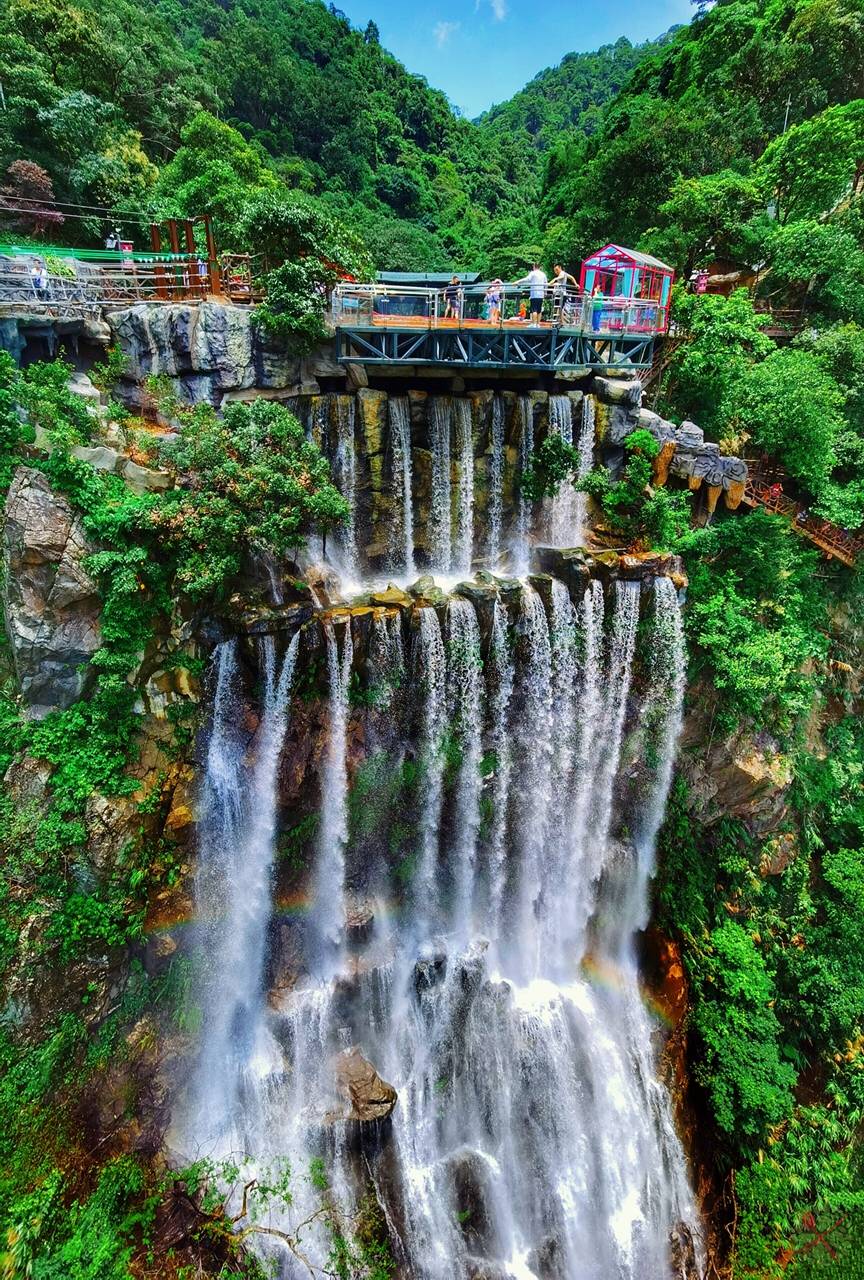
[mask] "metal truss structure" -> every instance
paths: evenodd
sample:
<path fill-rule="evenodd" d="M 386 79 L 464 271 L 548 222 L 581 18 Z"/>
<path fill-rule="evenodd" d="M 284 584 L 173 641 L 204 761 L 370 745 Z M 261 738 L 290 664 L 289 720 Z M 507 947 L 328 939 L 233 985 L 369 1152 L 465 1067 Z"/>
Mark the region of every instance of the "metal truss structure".
<path fill-rule="evenodd" d="M 581 368 L 619 366 L 634 369 L 651 368 L 655 334 L 644 334 L 579 331 L 555 327 L 506 327 L 483 329 L 454 328 L 450 329 L 364 326 L 339 324 L 336 328 L 336 351 L 339 362 L 369 365 L 421 365 L 504 370 L 508 369 L 555 372 Z"/>

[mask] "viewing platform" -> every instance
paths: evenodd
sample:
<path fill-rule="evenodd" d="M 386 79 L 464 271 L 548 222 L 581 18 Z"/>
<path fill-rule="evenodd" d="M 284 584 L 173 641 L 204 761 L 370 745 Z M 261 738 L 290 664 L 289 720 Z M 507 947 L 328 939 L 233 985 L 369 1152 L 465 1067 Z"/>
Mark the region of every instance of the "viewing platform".
<path fill-rule="evenodd" d="M 672 269 L 652 258 L 608 245 L 583 264 L 579 286 L 550 283 L 546 289 L 539 322 L 531 317 L 536 308 L 523 281 L 501 285 L 498 294 L 490 298 L 489 283 L 414 283 L 341 283 L 334 288 L 331 301 L 331 321 L 335 330 L 338 360 L 345 364 L 446 367 L 559 373 L 579 369 L 624 367 L 630 370 L 651 370 L 655 341 L 667 333 Z"/>

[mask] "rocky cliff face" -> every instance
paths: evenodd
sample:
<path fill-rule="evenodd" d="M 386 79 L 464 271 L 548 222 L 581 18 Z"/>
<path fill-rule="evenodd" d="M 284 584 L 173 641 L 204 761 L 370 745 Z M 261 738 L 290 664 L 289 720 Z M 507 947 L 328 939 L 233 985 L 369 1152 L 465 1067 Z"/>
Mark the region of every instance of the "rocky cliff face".
<path fill-rule="evenodd" d="M 113 340 L 127 354 L 127 373 L 121 388 L 122 399 L 135 408 L 141 405 L 143 384 L 150 375 L 169 378 L 181 400 L 193 403 L 208 402 L 218 406 L 223 400 L 255 390 L 276 393 L 292 388 L 296 392 L 317 390 L 317 376 L 334 376 L 344 379 L 345 373 L 326 349 L 301 358 L 292 355 L 257 328 L 250 308 L 208 302 L 197 305 L 137 305 L 107 314 Z"/>
<path fill-rule="evenodd" d="M 8 494 L 5 512 L 3 547 L 3 606 L 17 683 L 33 717 L 40 717 L 55 709 L 65 708 L 81 696 L 88 682 L 88 660 L 101 643 L 99 594 L 95 583 L 84 567 L 87 556 L 96 549 L 84 533 L 82 521 L 63 496 L 53 492 L 42 472 L 27 467 L 18 470 Z"/>

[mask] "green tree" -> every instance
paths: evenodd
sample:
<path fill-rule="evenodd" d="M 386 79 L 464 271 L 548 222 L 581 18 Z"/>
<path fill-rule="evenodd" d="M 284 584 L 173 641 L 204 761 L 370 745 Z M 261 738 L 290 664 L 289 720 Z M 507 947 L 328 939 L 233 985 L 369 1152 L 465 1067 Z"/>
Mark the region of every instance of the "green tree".
<path fill-rule="evenodd" d="M 808 487 L 818 497 L 836 465 L 836 442 L 845 425 L 842 415 L 843 392 L 818 358 L 803 349 L 787 348 L 772 351 L 762 362 L 752 365 L 724 396 L 724 412 L 735 429 L 746 431 L 758 448 L 781 460 L 788 473 Z"/>
<path fill-rule="evenodd" d="M 182 131 L 180 148 L 170 163 L 161 170 L 157 193 L 167 211 L 184 216 L 210 214 L 216 219 L 222 240 L 230 243 L 238 214 L 251 189 L 277 190 L 280 184 L 261 148 L 248 143 L 239 132 L 206 112 L 199 112 Z"/>
<path fill-rule="evenodd" d="M 148 522 L 175 556 L 178 583 L 191 595 L 202 596 L 218 591 L 240 568 L 244 554 L 253 547 L 282 556 L 297 550 L 313 527 L 326 529 L 347 516 L 347 505 L 330 479 L 329 466 L 316 445 L 306 439 L 300 423 L 283 405 L 260 399 L 250 404 L 231 405 L 221 419 L 206 405 L 191 411 L 169 456 L 171 464 L 188 477 L 187 487 L 170 489 L 149 511 Z"/>

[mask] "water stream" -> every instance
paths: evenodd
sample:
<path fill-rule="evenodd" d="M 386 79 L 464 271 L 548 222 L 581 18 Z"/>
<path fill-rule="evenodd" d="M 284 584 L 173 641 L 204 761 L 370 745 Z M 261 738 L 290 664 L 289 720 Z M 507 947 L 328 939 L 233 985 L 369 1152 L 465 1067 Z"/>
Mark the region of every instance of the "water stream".
<path fill-rule="evenodd" d="M 432 456 L 431 491 L 428 537 L 428 551 L 431 568 L 437 573 L 448 574 L 451 566 L 451 428 L 453 409 L 453 403 L 448 397 L 435 397 L 431 400 L 429 412 Z"/>
<path fill-rule="evenodd" d="M 505 439 L 505 424 L 504 403 L 501 396 L 495 395 L 492 402 L 491 431 L 491 452 L 489 473 L 488 526 L 488 556 L 490 567 L 496 567 L 501 551 L 503 508 L 504 453 Z"/>
<path fill-rule="evenodd" d="M 456 544 L 454 550 L 452 567 L 458 573 L 467 575 L 471 568 L 473 548 L 474 482 L 474 461 L 471 405 L 466 399 L 456 399 L 454 409 L 456 446 L 459 468 Z"/>
<path fill-rule="evenodd" d="M 414 538 L 410 403 L 407 397 L 390 397 L 388 404 L 392 465 L 391 482 L 393 497 L 393 509 L 389 541 L 389 566 L 391 570 L 404 572 L 407 577 L 414 574 Z"/>

